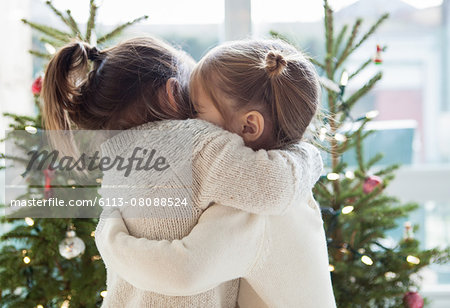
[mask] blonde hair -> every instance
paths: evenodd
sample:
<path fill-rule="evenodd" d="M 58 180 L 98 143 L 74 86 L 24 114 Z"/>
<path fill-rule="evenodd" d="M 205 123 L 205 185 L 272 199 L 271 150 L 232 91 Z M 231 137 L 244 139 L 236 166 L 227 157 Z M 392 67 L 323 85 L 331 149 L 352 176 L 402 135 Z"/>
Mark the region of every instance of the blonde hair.
<path fill-rule="evenodd" d="M 233 103 L 233 109 L 255 109 L 261 112 L 266 120 L 270 122 L 273 129 L 272 135 L 276 141 L 270 148 L 281 148 L 297 142 L 301 140 L 308 126 L 315 116 L 319 106 L 321 89 L 317 73 L 313 65 L 301 52 L 291 45 L 281 40 L 246 40 L 226 43 L 215 48 L 208 52 L 198 64 L 192 73 L 190 86 L 191 98 L 196 101 L 196 86 L 200 86 L 224 117 L 226 121 L 231 117 L 230 111 L 225 108 L 219 102 L 226 98 L 230 99 Z"/>

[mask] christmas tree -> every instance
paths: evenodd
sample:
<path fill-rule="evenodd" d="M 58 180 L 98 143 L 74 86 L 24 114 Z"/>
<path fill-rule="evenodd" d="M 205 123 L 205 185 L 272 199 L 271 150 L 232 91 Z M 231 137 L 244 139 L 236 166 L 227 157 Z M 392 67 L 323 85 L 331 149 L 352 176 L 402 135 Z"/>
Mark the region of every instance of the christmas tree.
<path fill-rule="evenodd" d="M 74 218 L 35 218 L 15 212 L 14 218 L 6 215 L 2 217 L 0 223 L 7 224 L 10 230 L 1 235 L 0 256 L 0 301 L 3 307 L 70 307 L 91 307 L 100 306 L 105 290 L 105 268 L 94 243 L 94 231 L 99 219 L 93 218 L 82 219 Z M 60 29 L 26 20 L 21 20 L 40 34 L 41 50 L 31 50 L 30 53 L 47 61 L 58 48 L 73 40 L 83 41 L 95 46 L 105 47 L 111 39 L 115 38 L 126 28 L 148 17 L 146 15 L 121 25 L 103 35 L 97 33 L 96 24 L 97 4 L 90 0 L 90 15 L 83 32 L 81 25 L 75 21 L 70 11 L 60 11 L 49 0 L 45 3 L 54 12 L 65 25 L 66 29 Z M 43 171 L 29 170 L 21 175 L 23 181 L 28 185 L 24 194 L 19 197 L 23 200 L 36 199 L 49 199 L 53 194 L 53 186 L 69 187 L 73 186 L 74 190 L 66 189 L 66 198 L 89 199 L 98 193 L 96 187 L 89 192 L 76 190 L 74 184 L 49 169 Z M 42 131 L 41 103 L 39 99 L 42 80 L 42 76 L 36 79 L 32 86 L 37 114 L 33 117 L 11 114 L 3 114 L 13 120 L 10 126 L 12 131 L 7 133 L 6 141 L 28 150 L 33 136 L 38 136 Z M 1 154 L 4 164 L 3 168 L 8 168 L 12 165 L 25 164 L 17 156 Z M 97 187 L 102 179 L 97 179 Z"/>
<path fill-rule="evenodd" d="M 317 141 L 326 152 L 330 163 L 326 166 L 327 174 L 320 179 L 314 189 L 315 198 L 321 205 L 328 245 L 330 268 L 336 301 L 339 307 L 422 307 L 424 301 L 418 293 L 419 281 L 415 278 L 420 270 L 431 263 L 442 263 L 450 260 L 450 250 L 429 249 L 425 250 L 420 249 L 418 240 L 414 238 L 413 233 L 418 227 L 405 224 L 405 235 L 394 244 L 386 244 L 387 232 L 397 227 L 398 220 L 406 217 L 417 207 L 417 203 L 401 204 L 397 198 L 388 195 L 383 191 L 394 177 L 394 172 L 400 165 L 394 165 L 381 168 L 375 166 L 383 157 L 381 153 L 367 159 L 364 153 L 363 141 L 374 132 L 366 129 L 366 125 L 377 116 L 378 111 L 373 110 L 356 119 L 352 117 L 350 111 L 377 83 L 382 77 L 382 71 L 378 72 L 356 91 L 350 94 L 345 93 L 346 85 L 350 82 L 370 65 L 382 63 L 381 54 L 385 47 L 377 46 L 375 59 L 371 54 L 354 72 L 347 72 L 344 68 L 347 59 L 372 36 L 382 23 L 388 18 L 388 14 L 382 15 L 364 34 L 360 34 L 363 21 L 358 18 L 351 27 L 345 25 L 335 33 L 332 8 L 324 0 L 325 57 L 322 61 L 312 58 L 320 73 L 322 84 L 325 90 L 324 101 L 326 111 L 317 128 Z M 349 151 L 356 156 L 356 166 L 349 166 L 342 157 Z M 273 36 L 285 39 L 282 35 L 272 31 Z"/>

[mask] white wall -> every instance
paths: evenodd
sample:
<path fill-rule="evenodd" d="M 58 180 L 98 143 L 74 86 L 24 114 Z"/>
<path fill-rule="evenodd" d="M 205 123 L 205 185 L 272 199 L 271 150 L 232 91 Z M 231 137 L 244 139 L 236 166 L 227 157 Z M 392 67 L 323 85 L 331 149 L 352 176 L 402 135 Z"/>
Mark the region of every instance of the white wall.
<path fill-rule="evenodd" d="M 31 114 L 34 110 L 33 100 L 31 90 L 31 85 L 33 80 L 32 71 L 32 60 L 31 56 L 28 52 L 31 46 L 31 30 L 19 20 L 29 17 L 30 0 L 2 0 L 0 3 L 0 36 L 2 39 L 2 48 L 0 48 L 0 113 L 8 112 L 12 112 L 20 114 Z M 1 114 L 0 117 L 0 138 L 3 138 L 7 123 Z M 1 147 L 0 151 L 4 151 Z"/>
<path fill-rule="evenodd" d="M 29 16 L 30 0 L 0 0 L 0 36 L 3 42 L 0 51 L 0 138 L 4 138 L 9 122 L 3 117 L 3 113 L 9 112 L 32 115 L 34 108 L 31 87 L 33 79 L 32 72 L 32 60 L 31 56 L 28 52 L 31 46 L 31 32 L 29 28 L 23 24 L 20 20 Z M 0 203 L 4 202 L 3 188 L 5 184 L 4 181 L 4 169 L 0 173 Z M 7 226 L 0 225 L 0 234 L 5 231 Z M 0 152 L 4 152 L 4 143 L 0 143 Z"/>

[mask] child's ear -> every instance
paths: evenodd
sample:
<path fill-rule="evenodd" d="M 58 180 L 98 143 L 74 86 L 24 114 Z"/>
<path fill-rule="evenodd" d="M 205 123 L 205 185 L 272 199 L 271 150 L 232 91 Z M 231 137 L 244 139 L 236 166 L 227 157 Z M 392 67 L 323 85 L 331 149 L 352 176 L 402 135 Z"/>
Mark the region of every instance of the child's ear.
<path fill-rule="evenodd" d="M 179 82 L 176 78 L 172 77 L 167 80 L 166 85 L 166 91 L 168 99 L 171 109 L 177 112 L 178 108 L 176 98 L 181 86 Z"/>
<path fill-rule="evenodd" d="M 254 143 L 262 136 L 264 130 L 264 125 L 265 125 L 263 116 L 260 112 L 256 111 L 250 111 L 245 114 L 241 119 L 241 126 L 240 130 L 241 130 L 240 134 L 244 140 L 245 144 Z"/>

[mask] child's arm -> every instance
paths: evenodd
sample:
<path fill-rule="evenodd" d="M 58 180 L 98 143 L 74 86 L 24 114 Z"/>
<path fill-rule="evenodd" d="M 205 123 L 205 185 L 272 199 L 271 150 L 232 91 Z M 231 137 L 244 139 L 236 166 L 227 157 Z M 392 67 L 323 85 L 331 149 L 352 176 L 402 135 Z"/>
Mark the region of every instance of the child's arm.
<path fill-rule="evenodd" d="M 223 282 L 245 276 L 254 264 L 262 245 L 265 225 L 265 217 L 219 205 L 213 205 L 202 214 L 197 224 L 188 236 L 180 240 L 169 241 L 165 240 L 158 241 L 130 236 L 119 211 L 113 210 L 101 218 L 95 234 L 96 244 L 106 266 L 128 282 L 138 288 L 171 296 L 187 296 L 197 294 L 210 289 Z"/>
<path fill-rule="evenodd" d="M 243 140 L 240 136 L 223 130 L 209 123 L 198 120 L 189 121 L 200 121 L 200 132 L 207 137 L 199 138 L 202 142 L 193 146 L 197 151 L 194 155 L 193 162 L 194 198 L 198 198 L 195 202 L 204 209 L 209 203 L 214 202 L 258 214 L 282 214 L 293 204 L 294 200 L 301 200 L 306 198 L 320 175 L 323 165 L 319 151 L 311 144 L 303 142 L 293 146 L 288 150 L 263 150 L 255 151 L 245 146 Z"/>

